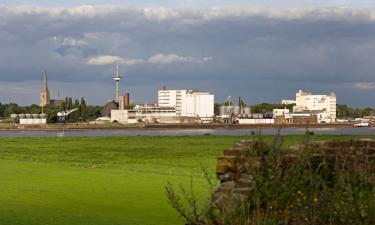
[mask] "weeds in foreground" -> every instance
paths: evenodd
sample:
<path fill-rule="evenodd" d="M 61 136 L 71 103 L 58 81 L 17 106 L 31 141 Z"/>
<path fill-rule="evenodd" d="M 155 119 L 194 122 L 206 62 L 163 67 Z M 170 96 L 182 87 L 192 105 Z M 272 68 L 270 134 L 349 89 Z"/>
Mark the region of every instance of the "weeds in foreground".
<path fill-rule="evenodd" d="M 181 195 L 177 195 L 170 183 L 166 187 L 169 203 L 185 220 L 187 224 L 196 225 L 211 224 L 266 225 L 294 225 L 337 224 L 366 225 L 375 224 L 375 186 L 368 174 L 351 168 L 343 170 L 334 163 L 316 157 L 316 149 L 310 143 L 308 134 L 297 150 L 282 149 L 282 137 L 278 134 L 271 143 L 265 142 L 262 137 L 258 137 L 255 145 L 249 152 L 248 159 L 250 163 L 255 157 L 261 161 L 260 168 L 249 164 L 247 175 L 251 181 L 248 186 L 252 189 L 250 197 L 246 199 L 230 198 L 223 202 L 221 206 L 209 204 L 200 208 L 191 182 L 190 188 L 187 192 L 184 187 L 180 186 Z M 205 178 L 208 182 L 211 193 L 213 193 L 212 182 L 205 169 Z M 286 154 L 298 156 L 294 157 L 285 158 Z M 208 204 L 212 199 L 207 199 Z"/>

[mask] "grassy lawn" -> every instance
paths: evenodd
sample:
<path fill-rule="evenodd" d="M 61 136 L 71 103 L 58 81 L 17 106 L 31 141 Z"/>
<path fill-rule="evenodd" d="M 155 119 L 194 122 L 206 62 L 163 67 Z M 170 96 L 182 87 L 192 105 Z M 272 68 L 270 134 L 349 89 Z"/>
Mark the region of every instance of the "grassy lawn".
<path fill-rule="evenodd" d="M 188 184 L 190 175 L 194 178 L 196 189 L 202 197 L 209 196 L 202 176 L 201 165 L 207 167 L 214 175 L 216 157 L 222 155 L 223 150 L 244 137 L 212 136 L 182 137 L 138 137 L 90 137 L 68 138 L 0 138 L 0 224 L 9 225 L 13 224 L 30 225 L 58 224 L 65 225 L 110 225 L 114 224 L 131 225 L 183 224 L 183 222 L 167 203 L 164 187 L 169 180 L 174 184 Z M 293 145 L 305 137 L 300 136 L 285 136 L 285 145 Z M 352 137 L 346 136 L 313 136 L 314 140 L 333 139 L 347 139 Z"/>

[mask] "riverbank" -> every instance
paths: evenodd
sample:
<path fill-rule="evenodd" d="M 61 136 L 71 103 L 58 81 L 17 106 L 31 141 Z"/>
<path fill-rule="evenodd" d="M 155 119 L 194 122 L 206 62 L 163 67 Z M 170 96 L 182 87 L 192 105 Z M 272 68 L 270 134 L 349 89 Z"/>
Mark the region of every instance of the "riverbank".
<path fill-rule="evenodd" d="M 32 125 L 23 125 L 11 123 L 0 123 L 0 131 L 50 131 L 73 130 L 150 130 L 157 129 L 155 130 L 172 129 L 264 129 L 271 128 L 269 129 L 286 128 L 351 128 L 354 126 L 350 123 L 321 124 L 252 124 L 120 124 L 116 123 L 102 124 L 88 124 L 82 123 L 60 124 Z"/>

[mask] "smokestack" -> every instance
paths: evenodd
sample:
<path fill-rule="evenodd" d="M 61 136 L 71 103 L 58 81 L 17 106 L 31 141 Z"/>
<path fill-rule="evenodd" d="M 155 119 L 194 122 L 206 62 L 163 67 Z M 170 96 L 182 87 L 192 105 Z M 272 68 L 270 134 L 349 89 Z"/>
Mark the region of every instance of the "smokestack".
<path fill-rule="evenodd" d="M 241 98 L 239 95 L 238 99 L 239 113 L 242 114 L 242 109 Z"/>
<path fill-rule="evenodd" d="M 129 92 L 125 92 L 124 99 L 124 104 L 125 106 L 129 106 L 130 102 L 130 97 Z"/>

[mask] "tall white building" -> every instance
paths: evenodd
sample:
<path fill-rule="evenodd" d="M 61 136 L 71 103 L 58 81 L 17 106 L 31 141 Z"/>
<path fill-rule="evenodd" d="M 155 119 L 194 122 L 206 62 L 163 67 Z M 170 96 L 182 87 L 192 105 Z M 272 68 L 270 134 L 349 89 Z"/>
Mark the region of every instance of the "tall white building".
<path fill-rule="evenodd" d="M 207 92 L 201 92 L 189 90 L 158 90 L 158 105 L 162 107 L 175 107 L 177 116 L 181 116 L 194 117 L 198 116 L 201 117 L 210 117 L 214 116 L 214 95 Z"/>
<path fill-rule="evenodd" d="M 326 120 L 325 118 L 324 122 L 335 122 L 336 120 L 336 96 L 333 92 L 328 95 L 314 95 L 311 93 L 304 92 L 300 89 L 296 94 L 296 104 L 293 108 L 294 112 L 302 112 L 306 111 L 315 112 L 319 117 L 319 113 L 325 114 Z"/>

